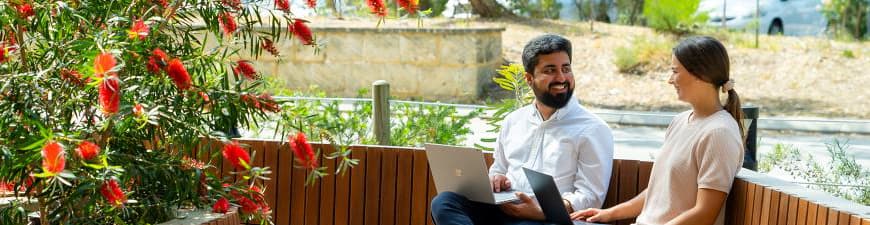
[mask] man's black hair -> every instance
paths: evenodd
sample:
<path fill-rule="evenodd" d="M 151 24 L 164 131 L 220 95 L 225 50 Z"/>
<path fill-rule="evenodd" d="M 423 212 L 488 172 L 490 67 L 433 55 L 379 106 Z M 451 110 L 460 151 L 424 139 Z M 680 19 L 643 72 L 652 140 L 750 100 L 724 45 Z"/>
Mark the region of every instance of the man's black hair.
<path fill-rule="evenodd" d="M 546 34 L 535 38 L 528 42 L 526 46 L 524 47 L 522 55 L 522 61 L 525 71 L 531 74 L 534 74 L 534 69 L 538 62 L 539 56 L 559 52 L 566 52 L 571 62 L 572 58 L 572 46 L 570 41 L 561 36 L 552 34 Z"/>

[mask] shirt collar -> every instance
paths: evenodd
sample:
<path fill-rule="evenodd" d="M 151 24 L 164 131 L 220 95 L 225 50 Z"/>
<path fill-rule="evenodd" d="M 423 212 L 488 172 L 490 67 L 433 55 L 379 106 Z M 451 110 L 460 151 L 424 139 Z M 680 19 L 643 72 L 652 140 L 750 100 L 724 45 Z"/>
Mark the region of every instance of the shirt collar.
<path fill-rule="evenodd" d="M 550 120 L 555 121 L 560 120 L 573 111 L 577 108 L 579 108 L 579 104 L 577 99 L 572 98 L 563 108 L 557 109 L 551 117 Z M 536 119 L 536 121 L 543 122 L 543 119 L 539 111 L 536 106 L 534 101 L 531 106 L 532 110 L 531 111 L 531 117 Z"/>

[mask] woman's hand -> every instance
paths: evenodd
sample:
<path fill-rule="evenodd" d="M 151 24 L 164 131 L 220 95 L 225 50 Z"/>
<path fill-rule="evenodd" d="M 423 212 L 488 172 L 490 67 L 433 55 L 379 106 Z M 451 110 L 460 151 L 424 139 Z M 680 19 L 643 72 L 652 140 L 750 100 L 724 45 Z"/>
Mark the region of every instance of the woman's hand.
<path fill-rule="evenodd" d="M 594 223 L 601 222 L 609 222 L 613 219 L 613 214 L 610 210 L 594 208 L 589 208 L 587 209 L 578 211 L 570 214 L 571 220 L 580 221 L 590 222 Z"/>

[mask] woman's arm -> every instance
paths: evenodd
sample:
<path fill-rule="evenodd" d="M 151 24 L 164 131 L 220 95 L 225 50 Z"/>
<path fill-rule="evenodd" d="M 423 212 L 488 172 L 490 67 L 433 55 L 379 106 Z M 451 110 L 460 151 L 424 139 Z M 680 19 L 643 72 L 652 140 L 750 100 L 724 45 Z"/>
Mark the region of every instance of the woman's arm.
<path fill-rule="evenodd" d="M 643 191 L 635 197 L 628 201 L 604 210 L 592 208 L 578 211 L 571 214 L 571 220 L 581 220 L 591 222 L 607 222 L 636 217 L 639 215 L 645 202 L 646 190 Z"/>
<path fill-rule="evenodd" d="M 699 188 L 698 191 L 695 206 L 689 210 L 681 214 L 666 224 L 668 225 L 691 224 L 700 224 L 704 225 L 709 224 L 714 224 L 727 196 L 726 193 L 716 190 L 703 188 Z"/>

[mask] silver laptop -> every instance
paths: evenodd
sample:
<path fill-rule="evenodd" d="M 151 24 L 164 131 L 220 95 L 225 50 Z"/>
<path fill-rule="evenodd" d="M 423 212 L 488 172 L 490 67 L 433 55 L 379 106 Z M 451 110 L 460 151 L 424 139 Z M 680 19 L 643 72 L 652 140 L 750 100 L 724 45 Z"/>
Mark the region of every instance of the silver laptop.
<path fill-rule="evenodd" d="M 500 204 L 519 200 L 515 195 L 513 190 L 502 191 L 497 193 L 493 192 L 493 188 L 490 181 L 483 152 L 473 148 L 431 144 L 426 144 L 425 148 L 431 172 L 438 192 L 450 191 L 464 196 L 470 200 L 483 203 L 494 204 Z"/>

